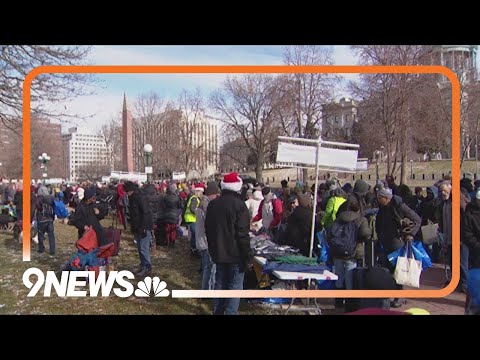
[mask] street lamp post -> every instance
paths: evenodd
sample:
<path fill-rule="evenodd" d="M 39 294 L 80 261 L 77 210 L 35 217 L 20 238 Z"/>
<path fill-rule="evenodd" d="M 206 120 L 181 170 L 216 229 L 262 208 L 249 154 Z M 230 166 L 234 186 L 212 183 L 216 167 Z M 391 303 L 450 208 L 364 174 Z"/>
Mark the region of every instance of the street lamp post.
<path fill-rule="evenodd" d="M 45 184 L 46 179 L 47 175 L 47 164 L 50 159 L 51 161 L 51 157 L 46 154 L 48 153 L 41 153 L 43 154 L 39 156 L 38 159 L 41 163 L 41 169 L 43 169 L 42 178 L 43 176 L 43 183 Z"/>
<path fill-rule="evenodd" d="M 411 158 L 410 162 L 410 166 L 411 174 L 410 178 L 413 180 L 413 161 Z"/>
<path fill-rule="evenodd" d="M 376 168 L 376 182 L 378 185 L 379 179 L 379 167 L 380 151 L 378 150 L 375 151 Z"/>
<path fill-rule="evenodd" d="M 152 151 L 153 151 L 152 145 L 148 144 L 145 144 L 144 146 L 145 158 L 145 172 L 147 176 L 147 183 L 150 183 L 153 172 L 153 170 L 151 164 Z"/>

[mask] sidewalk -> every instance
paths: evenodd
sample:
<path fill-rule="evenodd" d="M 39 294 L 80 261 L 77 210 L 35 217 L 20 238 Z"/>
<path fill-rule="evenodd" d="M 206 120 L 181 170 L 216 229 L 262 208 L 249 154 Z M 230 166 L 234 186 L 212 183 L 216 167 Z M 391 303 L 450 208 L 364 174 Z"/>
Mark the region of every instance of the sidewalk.
<path fill-rule="evenodd" d="M 407 303 L 401 307 L 396 309 L 392 308 L 391 310 L 398 311 L 404 311 L 413 308 L 418 308 L 426 310 L 432 315 L 464 315 L 464 309 L 466 298 L 466 294 L 459 292 L 454 292 L 445 298 L 421 298 L 407 299 Z M 422 273 L 421 282 L 421 289 L 435 290 L 444 288 L 446 280 L 444 266 L 440 264 L 434 264 L 431 268 L 427 269 Z M 318 299 L 318 303 L 324 315 L 338 315 L 343 314 L 343 311 L 338 312 L 335 308 L 333 299 Z M 284 305 L 280 307 L 285 310 L 288 305 Z M 298 307 L 298 305 L 294 305 L 293 308 Z"/>
<path fill-rule="evenodd" d="M 421 308 L 427 310 L 430 314 L 441 315 L 463 315 L 466 298 L 466 294 L 455 291 L 445 298 L 423 299 L 409 299 L 406 305 L 402 306 L 399 310 L 411 308 Z M 443 288 L 446 280 L 444 267 L 440 264 L 435 264 L 430 268 L 425 270 L 421 278 L 421 289 L 439 289 Z"/>

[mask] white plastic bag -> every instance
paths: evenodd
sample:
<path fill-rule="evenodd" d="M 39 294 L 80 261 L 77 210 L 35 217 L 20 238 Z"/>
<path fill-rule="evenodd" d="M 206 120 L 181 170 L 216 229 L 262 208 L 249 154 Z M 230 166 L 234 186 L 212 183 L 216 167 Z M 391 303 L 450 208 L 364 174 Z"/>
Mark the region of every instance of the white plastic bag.
<path fill-rule="evenodd" d="M 420 288 L 420 277 L 422 270 L 422 264 L 420 260 L 415 260 L 413 253 L 411 251 L 411 257 L 407 257 L 408 249 L 411 245 L 407 245 L 405 256 L 398 256 L 397 263 L 395 268 L 394 277 L 395 281 L 400 285 L 405 285 Z"/>

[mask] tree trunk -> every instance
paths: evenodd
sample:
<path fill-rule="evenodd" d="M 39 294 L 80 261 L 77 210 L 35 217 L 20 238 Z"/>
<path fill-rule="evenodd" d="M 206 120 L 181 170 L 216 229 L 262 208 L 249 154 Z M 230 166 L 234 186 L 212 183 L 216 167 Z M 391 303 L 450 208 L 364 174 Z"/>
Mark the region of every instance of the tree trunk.
<path fill-rule="evenodd" d="M 407 179 L 407 167 L 406 156 L 402 156 L 401 170 L 400 185 L 405 184 L 408 182 Z"/>
<path fill-rule="evenodd" d="M 308 176 L 308 169 L 303 169 L 303 173 L 302 171 L 303 176 L 302 180 L 304 184 L 305 185 L 309 179 Z"/>
<path fill-rule="evenodd" d="M 259 159 L 262 158 L 259 156 L 257 160 L 255 170 L 256 178 L 258 182 L 262 182 L 263 170 L 263 161 Z"/>
<path fill-rule="evenodd" d="M 390 144 L 387 144 L 386 148 L 387 150 L 387 159 L 386 157 L 387 165 L 387 175 L 391 175 L 391 148 Z"/>

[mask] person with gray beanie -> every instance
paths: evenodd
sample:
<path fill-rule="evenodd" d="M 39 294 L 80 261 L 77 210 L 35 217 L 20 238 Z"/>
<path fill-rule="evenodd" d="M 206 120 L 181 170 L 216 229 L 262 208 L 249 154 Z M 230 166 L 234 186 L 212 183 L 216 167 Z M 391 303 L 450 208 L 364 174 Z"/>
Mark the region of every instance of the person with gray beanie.
<path fill-rule="evenodd" d="M 421 219 L 412 209 L 407 206 L 399 196 L 393 195 L 391 189 L 380 189 L 377 194 L 379 209 L 376 219 L 375 226 L 379 243 L 382 249 L 379 255 L 379 263 L 393 274 L 395 268 L 388 259 L 388 255 L 404 246 L 407 241 L 412 241 L 420 228 L 421 223 Z M 396 299 L 392 302 L 391 306 L 396 308 L 402 305 L 401 299 Z M 402 289 L 402 285 L 398 285 L 398 289 Z"/>

